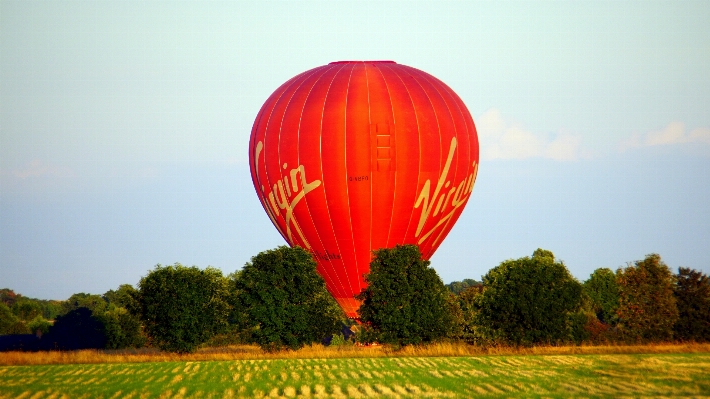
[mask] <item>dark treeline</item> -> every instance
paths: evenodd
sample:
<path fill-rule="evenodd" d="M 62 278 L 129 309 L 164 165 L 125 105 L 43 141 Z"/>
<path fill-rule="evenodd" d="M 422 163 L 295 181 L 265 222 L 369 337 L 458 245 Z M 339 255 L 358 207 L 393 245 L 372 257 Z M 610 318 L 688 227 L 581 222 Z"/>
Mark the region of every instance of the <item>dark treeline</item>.
<path fill-rule="evenodd" d="M 319 342 L 332 345 L 382 343 L 398 346 L 445 340 L 481 345 L 549 345 L 710 341 L 710 279 L 703 273 L 682 267 L 674 274 L 656 253 L 617 269 L 599 268 L 584 282 L 577 281 L 551 251 L 538 249 L 529 257 L 505 261 L 488 272 L 480 282 L 470 279 L 445 285 L 413 245 L 375 251 L 370 273 L 366 277 L 368 288 L 361 293 L 360 324 L 347 319 L 327 291 L 311 254 L 300 248 L 279 247 L 256 255 L 243 269 L 226 276 L 216 268 L 202 269 L 180 265 L 156 266 L 135 287 L 126 284 L 100 295 L 79 293 L 62 302 L 27 298 L 8 289 L 0 289 L 0 350 L 67 350 L 91 348 L 117 349 L 150 346 L 173 352 L 191 352 L 202 346 L 256 343 L 266 350 L 293 349 Z"/>
<path fill-rule="evenodd" d="M 584 343 L 594 344 L 615 343 L 646 343 L 680 341 L 710 342 L 710 278 L 701 272 L 681 267 L 674 274 L 657 253 L 648 255 L 642 260 L 631 262 L 615 271 L 608 268 L 597 268 L 586 281 L 580 283 L 570 275 L 564 263 L 556 260 L 551 251 L 537 249 L 532 256 L 503 262 L 485 275 L 481 284 L 461 291 L 457 296 L 462 315 L 460 322 L 463 330 L 459 338 L 471 343 L 517 345 Z"/>
<path fill-rule="evenodd" d="M 131 285 L 125 284 L 102 295 L 79 293 L 73 295 L 65 301 L 48 301 L 25 297 L 8 289 L 0 290 L 0 350 L 22 349 L 29 350 L 66 350 L 92 348 L 116 349 L 143 346 L 146 342 L 134 297 L 136 291 Z"/>

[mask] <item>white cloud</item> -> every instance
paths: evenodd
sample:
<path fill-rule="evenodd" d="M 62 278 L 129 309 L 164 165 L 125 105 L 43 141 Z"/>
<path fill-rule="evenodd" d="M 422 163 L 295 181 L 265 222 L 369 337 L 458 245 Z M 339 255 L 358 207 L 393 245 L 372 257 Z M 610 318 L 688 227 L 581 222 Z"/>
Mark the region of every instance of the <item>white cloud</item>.
<path fill-rule="evenodd" d="M 586 155 L 581 146 L 581 136 L 564 133 L 557 134 L 554 138 L 548 135 L 531 132 L 518 123 L 507 121 L 501 115 L 499 110 L 491 108 L 475 120 L 481 147 L 481 158 L 486 159 L 524 159 L 537 157 L 563 161 L 576 160 Z"/>
<path fill-rule="evenodd" d="M 635 133 L 628 138 L 619 143 L 620 150 L 623 151 L 632 148 L 647 146 L 669 145 L 687 143 L 703 143 L 710 144 L 710 128 L 697 128 L 686 134 L 685 124 L 678 121 L 670 122 L 663 130 L 648 132 L 644 134 Z"/>
<path fill-rule="evenodd" d="M 45 176 L 65 177 L 71 175 L 72 173 L 71 169 L 49 165 L 43 161 L 35 159 L 29 162 L 23 167 L 15 169 L 2 173 L 10 175 L 18 179 L 25 180 L 25 179 L 34 178 Z"/>

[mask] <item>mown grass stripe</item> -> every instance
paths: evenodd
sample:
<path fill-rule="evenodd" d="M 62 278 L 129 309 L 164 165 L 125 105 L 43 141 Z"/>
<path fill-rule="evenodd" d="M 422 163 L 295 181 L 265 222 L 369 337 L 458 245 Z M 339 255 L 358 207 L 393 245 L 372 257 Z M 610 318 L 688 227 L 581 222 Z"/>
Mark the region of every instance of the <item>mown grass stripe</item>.
<path fill-rule="evenodd" d="M 710 368 L 710 357 L 706 354 L 622 355 L 621 359 L 606 355 L 584 356 L 572 355 L 582 359 L 567 359 L 563 356 L 527 356 L 488 358 L 419 358 L 333 359 L 279 359 L 259 361 L 192 362 L 37 366 L 0 366 L 0 398 L 60 397 L 78 397 L 116 399 L 120 397 L 145 398 L 171 397 L 184 398 L 260 397 L 271 395 L 278 397 L 436 397 L 505 396 L 514 397 L 537 396 L 632 396 L 647 395 L 678 396 L 701 396 L 710 394 L 710 382 L 706 377 Z"/>

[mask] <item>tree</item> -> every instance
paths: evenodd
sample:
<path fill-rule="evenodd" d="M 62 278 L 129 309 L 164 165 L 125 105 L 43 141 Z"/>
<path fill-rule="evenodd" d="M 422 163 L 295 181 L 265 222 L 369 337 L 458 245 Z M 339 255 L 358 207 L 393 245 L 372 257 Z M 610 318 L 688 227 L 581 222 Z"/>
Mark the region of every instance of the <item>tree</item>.
<path fill-rule="evenodd" d="M 488 272 L 483 278 L 484 290 L 475 300 L 475 323 L 481 338 L 501 343 L 526 346 L 541 343 L 556 343 L 568 340 L 571 332 L 568 323 L 569 316 L 579 309 L 581 302 L 582 285 L 572 277 L 564 264 L 555 260 L 553 253 L 547 250 L 537 249 L 532 256 L 505 261 Z"/>
<path fill-rule="evenodd" d="M 4 289 L 0 289 L 0 301 L 8 307 L 10 307 L 14 304 L 16 300 L 20 299 L 22 297 L 21 295 L 16 293 L 12 290 L 8 288 L 2 288 Z"/>
<path fill-rule="evenodd" d="M 612 270 L 607 268 L 598 268 L 591 274 L 589 279 L 583 283 L 583 289 L 590 302 L 591 311 L 595 313 L 598 319 L 602 322 L 608 324 L 615 324 L 616 320 L 616 313 L 619 306 L 619 289 L 616 280 L 616 276 Z"/>
<path fill-rule="evenodd" d="M 49 332 L 43 340 L 43 345 L 49 347 L 46 349 L 76 350 L 81 349 L 97 349 L 104 348 L 106 341 L 103 324 L 94 316 L 91 310 L 85 307 L 79 307 L 62 316 L 58 316 L 54 324 L 49 330 Z"/>
<path fill-rule="evenodd" d="M 419 249 L 416 245 L 399 245 L 390 249 L 385 248 L 374 251 L 374 257 L 370 265 L 370 272 L 365 276 L 368 286 L 356 297 L 363 302 L 358 312 L 366 330 L 365 340 L 396 345 L 408 345 L 439 340 L 452 333 L 457 328 L 448 299 L 449 293 L 435 270 L 429 267 L 430 262 L 422 259 Z"/>
<path fill-rule="evenodd" d="M 676 277 L 677 280 L 674 292 L 675 297 L 679 314 L 678 320 L 674 327 L 674 332 L 676 337 L 683 340 L 692 340 L 698 342 L 705 342 L 710 341 L 710 278 L 706 275 L 698 271 L 681 267 Z"/>
<path fill-rule="evenodd" d="M 68 299 L 62 303 L 63 314 L 66 314 L 71 311 L 80 308 L 86 308 L 92 311 L 92 313 L 100 313 L 106 310 L 108 304 L 100 295 L 83 293 L 75 293 Z"/>
<path fill-rule="evenodd" d="M 50 320 L 54 320 L 58 315 L 62 314 L 62 301 L 54 300 L 39 300 L 43 310 L 42 315 L 45 319 Z"/>
<path fill-rule="evenodd" d="M 15 315 L 21 320 L 27 322 L 33 319 L 37 316 L 42 315 L 42 306 L 37 302 L 30 299 L 23 298 L 20 300 L 15 302 L 12 306 L 12 310 Z"/>
<path fill-rule="evenodd" d="M 20 321 L 13 313 L 9 307 L 4 303 L 0 301 L 0 335 L 5 335 L 10 334 L 12 330 L 14 325 Z"/>
<path fill-rule="evenodd" d="M 131 284 L 121 284 L 117 290 L 109 290 L 101 297 L 108 303 L 109 307 L 113 305 L 120 308 L 124 308 L 133 313 L 134 310 L 138 311 L 140 307 L 137 300 L 138 292 Z"/>
<path fill-rule="evenodd" d="M 476 343 L 478 334 L 476 333 L 475 320 L 475 306 L 476 298 L 483 292 L 483 284 L 478 285 L 473 285 L 465 289 L 460 293 L 458 294 L 457 298 L 461 312 L 461 339 L 469 343 Z"/>
<path fill-rule="evenodd" d="M 15 309 L 14 312 L 19 313 L 18 309 L 12 307 L 18 302 L 33 303 L 39 305 L 42 315 L 45 319 L 52 320 L 58 315 L 62 313 L 62 305 L 63 301 L 51 300 L 44 300 L 25 297 L 20 294 L 16 293 L 12 290 L 7 288 L 0 289 L 0 302 L 3 303 L 12 309 Z M 32 316 L 31 318 L 22 320 L 29 320 L 33 318 Z"/>
<path fill-rule="evenodd" d="M 184 353 L 195 351 L 199 345 L 206 341 L 225 327 L 229 308 L 225 299 L 227 295 L 227 282 L 220 270 L 211 267 L 201 270 L 195 266 L 189 267 L 177 263 L 172 266 L 163 266 L 159 264 L 140 280 L 138 299 L 141 310 L 141 317 L 146 331 L 160 349 L 173 352 Z"/>
<path fill-rule="evenodd" d="M 139 292 L 132 286 L 128 284 L 124 284 L 119 286 L 117 290 L 109 290 L 101 297 L 107 302 L 108 306 L 106 310 L 97 316 L 104 325 L 107 342 L 106 343 L 106 348 L 111 349 L 134 348 L 144 346 L 147 340 L 143 332 L 140 320 L 140 303 L 138 302 Z"/>
<path fill-rule="evenodd" d="M 138 318 L 132 315 L 124 307 L 112 307 L 111 309 L 95 317 L 103 324 L 106 340 L 105 348 L 110 349 L 137 348 L 142 347 L 146 341 L 146 337 L 142 334 L 140 322 Z"/>
<path fill-rule="evenodd" d="M 42 337 L 42 335 L 47 334 L 52 326 L 52 323 L 51 323 L 40 315 L 38 315 L 27 324 L 27 326 L 31 333 L 37 335 L 38 339 Z"/>
<path fill-rule="evenodd" d="M 234 278 L 234 288 L 238 293 L 238 307 L 245 320 L 241 321 L 252 330 L 252 340 L 266 350 L 276 350 L 284 346 L 295 350 L 307 344 L 319 342 L 325 337 L 340 330 L 340 321 L 343 317 L 342 312 L 325 288 L 325 283 L 316 270 L 316 264 L 311 254 L 300 247 L 292 247 L 280 246 L 275 249 L 262 252 L 252 258 Z"/>
<path fill-rule="evenodd" d="M 458 295 L 462 293 L 462 292 L 470 287 L 482 287 L 482 283 L 472 279 L 465 279 L 462 281 L 454 281 L 446 285 L 447 289 L 454 294 Z"/>
<path fill-rule="evenodd" d="M 673 336 L 673 327 L 678 319 L 678 310 L 673 290 L 675 279 L 667 265 L 663 263 L 659 254 L 648 254 L 644 260 L 636 261 L 634 265 L 630 265 L 625 268 L 617 270 L 617 280 L 620 290 L 620 301 L 617 313 L 619 318 L 619 331 L 626 340 L 640 342 L 669 341 Z"/>

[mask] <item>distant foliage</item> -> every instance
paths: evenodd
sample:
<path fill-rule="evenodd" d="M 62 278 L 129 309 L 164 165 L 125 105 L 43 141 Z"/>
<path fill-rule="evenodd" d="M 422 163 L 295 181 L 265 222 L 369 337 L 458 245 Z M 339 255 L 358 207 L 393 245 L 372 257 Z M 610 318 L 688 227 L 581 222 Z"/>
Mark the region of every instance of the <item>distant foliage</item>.
<path fill-rule="evenodd" d="M 462 291 L 456 298 L 458 302 L 461 315 L 459 322 L 461 331 L 459 337 L 466 342 L 473 344 L 478 342 L 478 337 L 481 335 L 476 333 L 477 329 L 475 323 L 475 317 L 476 313 L 475 308 L 475 303 L 478 296 L 482 294 L 483 290 L 483 284 L 471 286 Z"/>
<path fill-rule="evenodd" d="M 451 292 L 456 295 L 462 294 L 461 293 L 470 287 L 478 287 L 482 288 L 482 283 L 477 281 L 473 279 L 465 279 L 462 281 L 454 281 L 448 284 L 446 284 L 446 288 Z"/>
<path fill-rule="evenodd" d="M 232 318 L 233 323 L 239 323 L 250 331 L 252 340 L 265 350 L 275 350 L 286 347 L 294 350 L 309 344 L 321 342 L 324 337 L 340 331 L 340 320 L 345 316 L 327 291 L 323 280 L 316 270 L 316 264 L 311 254 L 300 247 L 292 247 L 281 246 L 275 249 L 262 252 L 251 258 L 241 271 L 233 276 L 233 286 L 237 293 Z"/>
<path fill-rule="evenodd" d="M 109 307 L 113 306 L 126 309 L 133 314 L 140 310 L 140 305 L 138 302 L 139 293 L 134 287 L 129 284 L 123 284 L 119 286 L 117 290 L 108 290 L 102 297 L 107 303 Z"/>
<path fill-rule="evenodd" d="M 13 313 L 11 309 L 4 303 L 0 303 L 0 335 L 5 335 L 10 334 L 13 327 L 19 320 Z"/>
<path fill-rule="evenodd" d="M 48 333 L 52 325 L 52 323 L 44 318 L 40 315 L 38 315 L 26 325 L 31 334 L 34 334 L 41 338 L 43 335 Z"/>
<path fill-rule="evenodd" d="M 38 316 L 42 316 L 42 306 L 38 303 L 34 301 L 30 300 L 25 300 L 24 298 L 12 304 L 12 310 L 15 315 L 22 321 L 27 322 L 33 319 Z"/>
<path fill-rule="evenodd" d="M 475 322 L 482 339 L 500 343 L 524 346 L 545 343 L 559 343 L 570 339 L 569 315 L 580 310 L 582 285 L 572 277 L 563 263 L 555 261 L 554 255 L 550 251 L 539 249 L 530 257 L 505 261 L 488 272 L 483 278 L 484 290 L 475 300 Z"/>
<path fill-rule="evenodd" d="M 211 267 L 201 270 L 195 266 L 189 267 L 177 263 L 172 266 L 158 265 L 139 281 L 138 301 L 141 309 L 140 313 L 147 333 L 161 350 L 182 353 L 193 352 L 201 344 L 226 327 L 229 307 L 226 301 L 227 293 L 227 281 L 219 270 Z"/>
<path fill-rule="evenodd" d="M 706 342 L 710 341 L 710 278 L 706 275 L 698 271 L 681 267 L 676 277 L 677 280 L 674 292 L 675 297 L 679 314 L 678 320 L 674 327 L 675 337 L 679 339 L 687 341 Z"/>
<path fill-rule="evenodd" d="M 16 316 L 22 312 L 26 312 L 29 306 L 36 309 L 35 305 L 39 306 L 41 314 L 45 319 L 53 320 L 57 315 L 62 314 L 62 301 L 50 300 L 41 300 L 39 299 L 26 297 L 7 288 L 0 289 L 0 302 L 12 309 Z M 23 320 L 30 320 L 34 318 L 34 315 L 18 315 Z M 19 302 L 23 302 L 23 307 L 14 307 Z"/>
<path fill-rule="evenodd" d="M 2 288 L 4 289 L 0 289 L 0 302 L 4 304 L 9 308 L 10 308 L 21 295 L 20 295 L 16 293 L 12 290 L 8 288 Z"/>
<path fill-rule="evenodd" d="M 364 340 L 397 345 L 408 345 L 439 340 L 455 333 L 457 326 L 455 315 L 451 314 L 452 306 L 457 306 L 454 301 L 449 299 L 449 293 L 434 269 L 429 267 L 430 262 L 422 259 L 419 247 L 412 245 L 397 246 L 393 248 L 374 251 L 374 257 L 370 265 L 370 272 L 365 276 L 368 286 L 356 297 L 363 302 L 358 312 L 365 327 Z"/>
<path fill-rule="evenodd" d="M 85 308 L 89 309 L 94 313 L 100 313 L 106 310 L 109 304 L 100 295 L 83 293 L 75 293 L 68 299 L 62 303 L 62 314 L 66 314 L 71 311 L 81 308 Z"/>
<path fill-rule="evenodd" d="M 605 268 L 599 268 L 593 272 L 588 280 L 584 282 L 583 287 L 584 292 L 589 300 L 591 310 L 596 315 L 600 322 L 611 325 L 615 324 L 617 320 L 617 312 L 619 305 L 619 299 L 620 297 L 616 274 L 611 269 Z"/>
<path fill-rule="evenodd" d="M 675 278 L 658 254 L 650 254 L 644 259 L 617 271 L 617 281 L 620 291 L 620 304 L 617 312 L 619 320 L 619 330 L 625 340 L 632 342 L 649 342 L 670 341 L 673 337 L 673 328 L 678 318 L 678 309 L 674 292 Z"/>
<path fill-rule="evenodd" d="M 125 308 L 117 307 L 111 309 L 95 317 L 103 324 L 106 341 L 105 349 L 141 348 L 146 342 L 146 338 L 142 332 L 140 322 L 138 318 L 130 314 Z"/>

